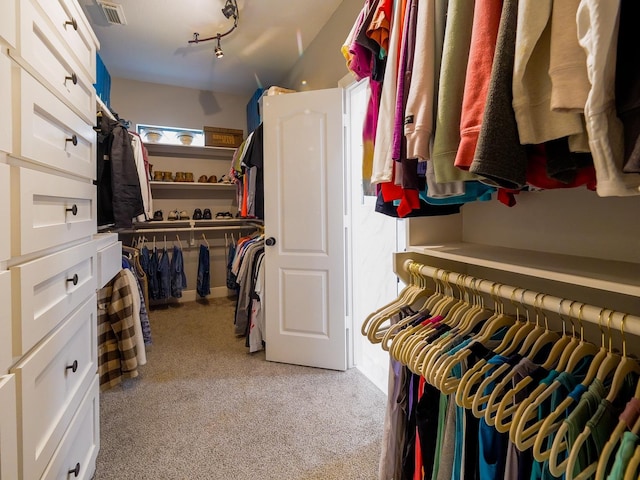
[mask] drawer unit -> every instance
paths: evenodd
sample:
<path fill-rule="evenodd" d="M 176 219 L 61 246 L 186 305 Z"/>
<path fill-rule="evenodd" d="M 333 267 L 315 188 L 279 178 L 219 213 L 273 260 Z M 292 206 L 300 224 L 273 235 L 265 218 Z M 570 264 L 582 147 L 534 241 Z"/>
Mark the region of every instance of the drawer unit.
<path fill-rule="evenodd" d="M 96 148 L 95 144 L 96 134 L 93 127 L 71 110 L 46 88 L 25 71 L 15 66 L 13 73 L 14 84 L 19 86 L 20 108 L 15 109 L 14 124 L 20 127 L 20 134 L 15 140 L 15 155 L 22 157 L 46 166 L 91 179 L 96 178 Z"/>
<path fill-rule="evenodd" d="M 97 254 L 97 280 L 98 278 L 97 288 L 99 289 L 103 287 L 120 271 L 122 263 L 122 242 L 118 241 L 106 245 L 101 245 L 99 241 L 96 241 L 98 247 Z M 117 240 L 117 233 L 112 235 L 116 235 Z"/>
<path fill-rule="evenodd" d="M 55 93 L 65 100 L 88 122 L 92 122 L 95 117 L 95 94 L 92 84 L 71 53 L 55 32 L 48 19 L 43 17 L 30 0 L 20 0 L 21 13 L 18 55 L 31 66 L 40 81 L 52 88 Z"/>
<path fill-rule="evenodd" d="M 12 336 L 11 317 L 12 310 L 11 301 L 12 297 L 11 292 L 11 283 L 10 272 L 5 270 L 0 272 L 0 376 L 7 372 L 12 363 L 12 347 L 11 340 Z"/>
<path fill-rule="evenodd" d="M 78 64 L 83 68 L 85 74 L 93 84 L 96 80 L 95 76 L 96 66 L 96 45 L 97 41 L 91 32 L 86 19 L 77 4 L 75 0 L 36 0 L 40 6 L 41 10 L 48 18 L 56 31 L 60 36 L 73 54 Z"/>
<path fill-rule="evenodd" d="M 23 355 L 52 330 L 71 312 L 95 292 L 97 286 L 95 271 L 95 242 L 88 242 L 11 268 L 13 291 L 13 347 L 14 355 Z"/>
<path fill-rule="evenodd" d="M 95 208 L 96 193 L 95 188 L 90 182 L 84 182 L 19 167 L 11 167 L 12 227 L 12 256 L 18 256 L 28 254 L 76 240 L 87 238 L 96 233 Z"/>
<path fill-rule="evenodd" d="M 10 198 L 10 168 L 8 165 L 0 163 L 0 225 L 4 225 L 0 230 L 0 262 L 9 259 L 11 255 L 10 246 L 10 213 L 11 209 Z"/>
<path fill-rule="evenodd" d="M 79 408 L 54 455 L 40 480 L 62 480 L 73 479 L 90 480 L 95 470 L 95 464 L 100 444 L 99 433 L 99 379 L 96 375 Z"/>
<path fill-rule="evenodd" d="M 18 430 L 21 434 L 22 446 L 19 457 L 19 464 L 23 479 L 35 479 L 40 478 L 61 440 L 90 385 L 95 379 L 97 368 L 97 325 L 96 298 L 95 294 L 77 310 L 68 317 L 61 326 L 18 363 L 12 370 L 16 377 L 16 385 L 19 399 L 17 403 L 18 419 Z"/>
<path fill-rule="evenodd" d="M 16 388 L 14 375 L 5 375 L 0 377 L 0 405 L 3 405 L 0 409 L 0 480 L 13 480 L 18 479 L 18 460 L 17 437 L 16 412 Z"/>
<path fill-rule="evenodd" d="M 11 111 L 12 99 L 11 95 L 12 91 L 11 62 L 10 58 L 2 51 L 0 51 L 0 111 L 3 112 L 0 118 L 0 151 L 8 153 L 12 153 L 12 121 L 11 116 L 6 113 Z M 0 22 L 2 22 L 3 18 L 0 18 Z"/>

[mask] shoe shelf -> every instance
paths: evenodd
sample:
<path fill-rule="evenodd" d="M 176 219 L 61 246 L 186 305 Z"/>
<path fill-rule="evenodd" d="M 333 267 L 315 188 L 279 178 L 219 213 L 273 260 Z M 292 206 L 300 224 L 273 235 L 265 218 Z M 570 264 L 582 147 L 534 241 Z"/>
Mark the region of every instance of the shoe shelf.
<path fill-rule="evenodd" d="M 151 181 L 150 183 L 152 190 L 224 190 L 235 190 L 235 184 L 229 183 L 211 183 L 195 182 L 155 181 Z"/>
<path fill-rule="evenodd" d="M 235 152 L 237 148 L 223 147 L 197 146 L 177 145 L 153 143 L 144 143 L 149 155 L 188 158 L 201 158 L 224 159 L 230 160 Z"/>
<path fill-rule="evenodd" d="M 410 257 L 416 254 L 498 270 L 537 277 L 579 286 L 620 293 L 625 295 L 640 296 L 640 265 L 635 263 L 527 250 L 476 244 L 463 242 L 437 245 L 410 246 L 402 256 Z"/>

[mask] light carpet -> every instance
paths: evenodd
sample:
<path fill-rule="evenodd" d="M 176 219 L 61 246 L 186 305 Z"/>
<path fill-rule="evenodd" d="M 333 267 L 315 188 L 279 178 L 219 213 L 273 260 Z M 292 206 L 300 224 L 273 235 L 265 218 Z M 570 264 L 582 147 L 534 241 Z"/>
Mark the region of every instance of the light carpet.
<path fill-rule="evenodd" d="M 212 299 L 209 305 L 193 302 L 150 311 L 153 345 L 147 349 L 148 364 L 140 369 L 140 376 L 101 394 L 101 448 L 97 461 L 95 480 L 157 479 L 312 480 L 367 480 L 377 478 L 386 397 L 356 369 L 339 372 L 268 362 L 263 353 L 249 354 L 244 340 L 233 335 L 234 302 L 229 299 Z"/>

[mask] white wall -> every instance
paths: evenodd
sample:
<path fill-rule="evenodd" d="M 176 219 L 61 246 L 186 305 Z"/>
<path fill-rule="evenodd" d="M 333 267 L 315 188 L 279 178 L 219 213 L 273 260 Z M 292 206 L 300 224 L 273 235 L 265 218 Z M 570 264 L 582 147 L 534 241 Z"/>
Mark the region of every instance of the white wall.
<path fill-rule="evenodd" d="M 300 91 L 305 90 L 315 90 L 336 87 L 340 79 L 348 72 L 344 58 L 341 52 L 341 47 L 363 6 L 363 0 L 344 0 L 292 69 L 282 80 L 282 86 Z M 306 80 L 306 86 L 301 85 L 301 80 Z"/>
<path fill-rule="evenodd" d="M 137 123 L 165 126 L 172 126 L 184 128 L 202 129 L 205 125 L 218 127 L 240 129 L 246 132 L 246 107 L 249 97 L 240 96 L 144 82 L 120 78 L 112 78 L 111 106 L 121 117 L 131 122 L 131 130 Z"/>

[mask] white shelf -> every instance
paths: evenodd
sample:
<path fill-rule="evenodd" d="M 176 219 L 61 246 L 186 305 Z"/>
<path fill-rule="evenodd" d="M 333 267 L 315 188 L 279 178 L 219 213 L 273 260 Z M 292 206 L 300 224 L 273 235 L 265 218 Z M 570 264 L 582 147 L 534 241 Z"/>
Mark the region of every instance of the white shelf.
<path fill-rule="evenodd" d="M 406 251 L 433 257 L 535 277 L 634 296 L 640 296 L 640 264 L 617 261 L 533 251 L 466 243 L 455 243 L 440 245 L 414 246 L 408 247 Z"/>
<path fill-rule="evenodd" d="M 158 156 L 163 156 L 189 158 L 200 158 L 223 159 L 230 160 L 235 152 L 237 148 L 221 147 L 197 146 L 177 145 L 154 143 L 144 143 L 149 155 Z"/>
<path fill-rule="evenodd" d="M 235 190 L 236 186 L 235 184 L 221 183 L 212 183 L 190 182 L 175 182 L 151 181 L 150 183 L 152 190 L 198 190 L 196 191 L 205 190 Z"/>

